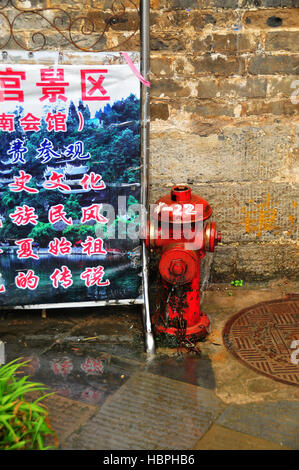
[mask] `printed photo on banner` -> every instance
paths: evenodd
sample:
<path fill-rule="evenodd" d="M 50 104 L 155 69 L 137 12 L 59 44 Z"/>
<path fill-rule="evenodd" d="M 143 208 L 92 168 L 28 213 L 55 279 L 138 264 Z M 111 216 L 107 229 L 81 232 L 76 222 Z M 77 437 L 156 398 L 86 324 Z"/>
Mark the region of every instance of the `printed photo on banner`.
<path fill-rule="evenodd" d="M 56 64 L 52 65 L 12 63 L 0 64 L 0 265 L 0 305 L 26 305 L 125 299 L 136 299 L 140 294 L 140 240 L 128 235 L 131 226 L 138 226 L 137 216 L 129 209 L 140 202 L 140 83 L 127 63 L 75 65 Z"/>

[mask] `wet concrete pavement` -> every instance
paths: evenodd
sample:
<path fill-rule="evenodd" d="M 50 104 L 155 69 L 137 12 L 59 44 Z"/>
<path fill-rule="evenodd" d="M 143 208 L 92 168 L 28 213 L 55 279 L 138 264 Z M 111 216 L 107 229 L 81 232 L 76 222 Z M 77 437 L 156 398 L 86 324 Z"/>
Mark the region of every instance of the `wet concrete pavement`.
<path fill-rule="evenodd" d="M 198 356 L 176 348 L 157 347 L 156 357 L 148 362 L 144 349 L 141 310 L 139 306 L 62 310 L 47 310 L 47 318 L 42 318 L 40 311 L 8 311 L 0 313 L 0 339 L 5 342 L 6 362 L 19 357 L 31 360 L 26 372 L 35 380 L 46 384 L 55 394 L 46 399 L 51 423 L 57 434 L 59 449 L 152 450 L 237 449 L 299 449 L 299 387 L 287 385 L 258 374 L 233 358 L 223 345 L 222 330 L 227 320 L 241 309 L 266 300 L 282 298 L 289 292 L 298 292 L 298 285 L 285 279 L 261 286 L 252 284 L 237 288 L 227 285 L 212 285 L 202 295 L 202 308 L 212 319 L 212 331 L 205 341 L 198 343 L 202 353 Z"/>

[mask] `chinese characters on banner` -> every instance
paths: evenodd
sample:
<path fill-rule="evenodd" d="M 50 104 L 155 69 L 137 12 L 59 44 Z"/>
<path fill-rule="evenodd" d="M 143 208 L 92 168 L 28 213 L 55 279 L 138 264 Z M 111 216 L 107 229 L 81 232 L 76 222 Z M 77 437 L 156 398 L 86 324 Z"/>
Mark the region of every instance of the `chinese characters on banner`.
<path fill-rule="evenodd" d="M 140 201 L 140 174 L 139 83 L 127 64 L 101 65 L 84 65 L 84 52 L 81 56 L 82 65 L 52 65 L 9 63 L 0 63 L 0 305 L 27 305 L 138 298 L 140 287 L 139 264 L 133 254 L 138 253 L 139 242 L 119 234 L 118 221 L 122 220 L 121 231 L 131 221 L 126 211 L 118 212 L 119 197 L 126 198 L 126 208 Z M 114 216 L 107 215 L 106 205 L 114 208 Z M 105 63 L 104 54 L 96 54 L 99 63 Z"/>

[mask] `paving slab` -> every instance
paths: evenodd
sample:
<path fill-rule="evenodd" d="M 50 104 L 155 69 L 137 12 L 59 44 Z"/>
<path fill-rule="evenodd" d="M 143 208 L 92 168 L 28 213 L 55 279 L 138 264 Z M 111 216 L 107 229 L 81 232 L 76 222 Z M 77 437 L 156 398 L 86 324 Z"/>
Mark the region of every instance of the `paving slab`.
<path fill-rule="evenodd" d="M 198 442 L 194 448 L 194 450 L 289 450 L 288 447 L 253 436 L 232 430 L 216 424 L 215 423 Z"/>
<path fill-rule="evenodd" d="M 255 436 L 285 446 L 298 450 L 299 448 L 299 401 L 295 402 L 287 401 L 279 401 L 277 402 L 262 402 L 243 405 L 228 405 L 222 414 L 217 420 L 216 423 L 232 430 Z"/>
<path fill-rule="evenodd" d="M 43 399 L 42 404 L 46 406 L 48 412 L 51 426 L 56 433 L 58 444 L 59 444 L 66 440 L 68 436 L 81 427 L 87 424 L 89 419 L 96 413 L 98 409 L 96 406 L 67 398 L 55 393 Z M 40 396 L 38 392 L 33 392 L 35 393 L 28 394 L 28 398 L 35 399 Z M 51 437 L 48 445 L 54 445 L 53 439 Z"/>
<path fill-rule="evenodd" d="M 157 356 L 151 363 L 147 370 L 150 372 L 161 376 L 170 378 L 187 383 L 210 389 L 215 389 L 216 386 L 214 374 L 211 361 L 207 355 L 194 356 L 185 354 L 177 357 L 161 357 Z"/>
<path fill-rule="evenodd" d="M 192 449 L 200 437 L 206 432 L 217 417 L 224 409 L 223 403 L 210 391 L 200 387 L 141 371 L 133 375 L 123 386 L 107 399 L 101 408 L 87 424 L 68 438 L 63 449 L 114 450 L 183 450 Z"/>

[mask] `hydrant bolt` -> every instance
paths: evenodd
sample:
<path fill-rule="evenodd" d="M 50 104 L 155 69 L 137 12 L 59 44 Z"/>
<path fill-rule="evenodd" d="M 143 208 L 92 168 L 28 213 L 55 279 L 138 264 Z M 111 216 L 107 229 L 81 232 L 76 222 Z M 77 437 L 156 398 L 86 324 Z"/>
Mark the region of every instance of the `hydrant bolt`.
<path fill-rule="evenodd" d="M 170 273 L 175 274 L 173 275 L 179 276 L 183 275 L 186 271 L 186 269 L 187 267 L 185 262 L 181 259 L 174 259 L 176 260 L 172 260 L 169 269 Z"/>

